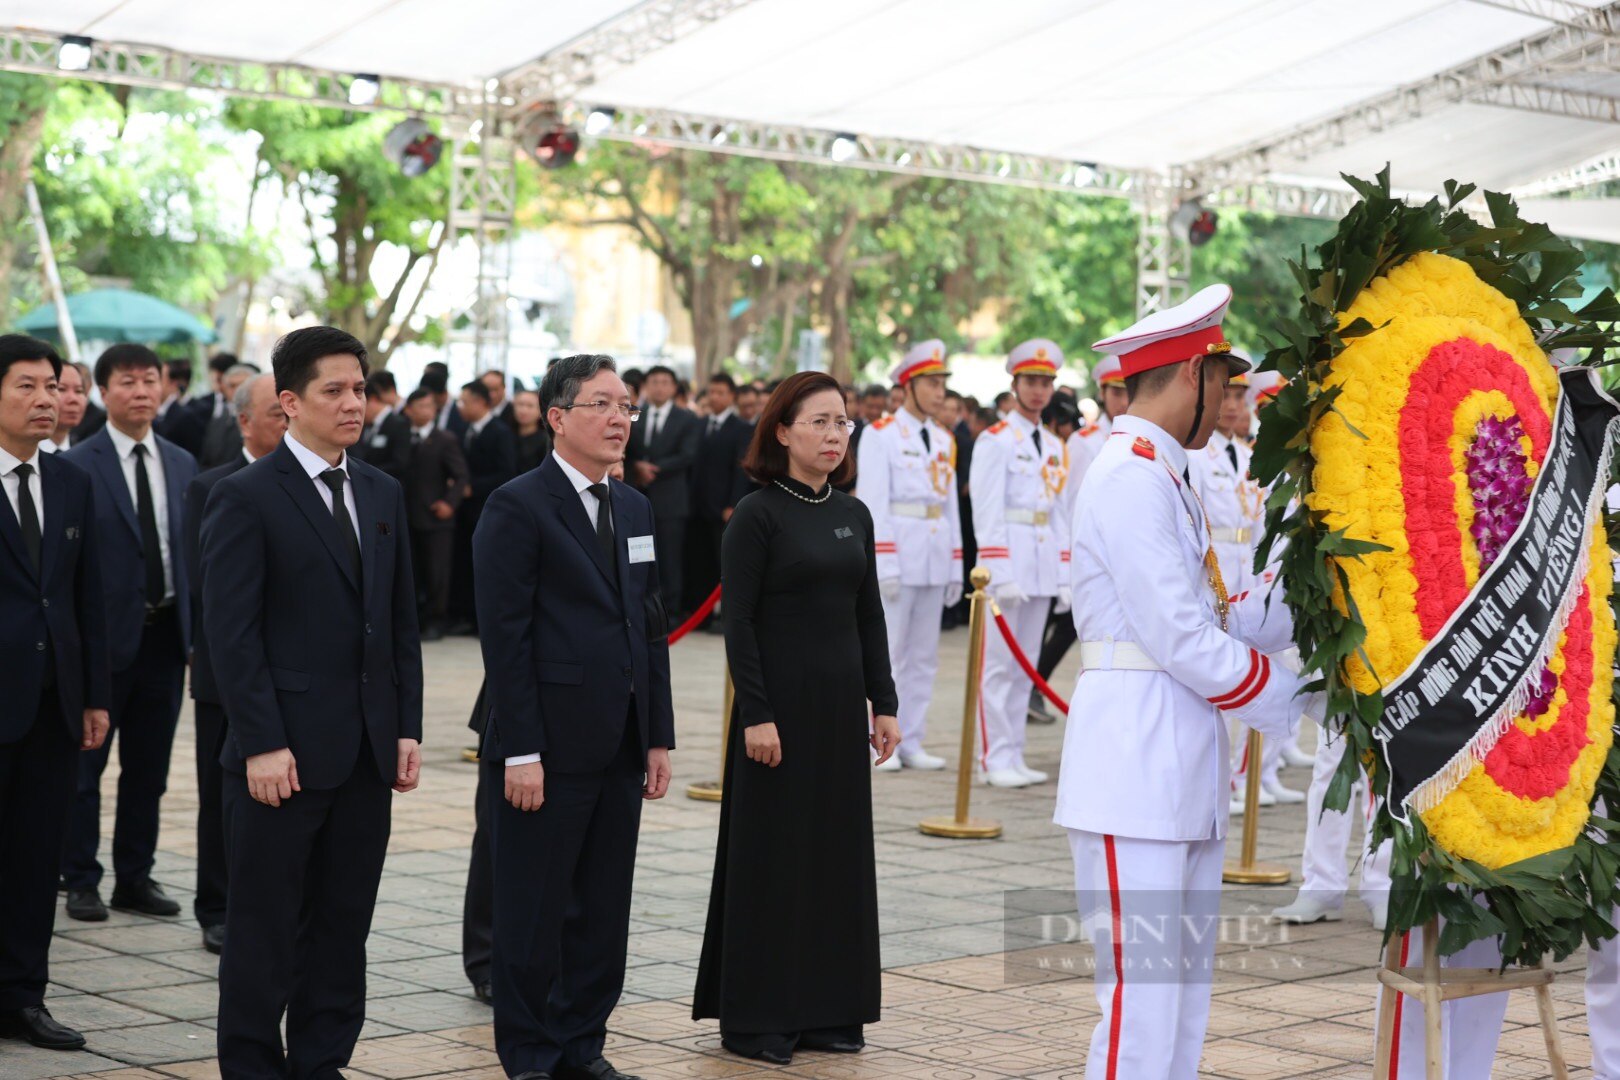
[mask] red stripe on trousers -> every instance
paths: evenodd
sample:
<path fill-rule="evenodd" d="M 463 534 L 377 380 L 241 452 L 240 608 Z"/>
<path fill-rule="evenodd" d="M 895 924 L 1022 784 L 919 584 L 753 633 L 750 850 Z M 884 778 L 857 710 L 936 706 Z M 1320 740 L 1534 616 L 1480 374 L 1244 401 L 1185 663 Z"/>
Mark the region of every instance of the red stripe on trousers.
<path fill-rule="evenodd" d="M 1116 981 L 1112 998 L 1106 1080 L 1116 1080 L 1120 1037 L 1122 1022 L 1123 974 L 1122 918 L 1114 835 L 1103 835 L 1110 897 L 1112 947 Z"/>
<path fill-rule="evenodd" d="M 1401 1027 L 1403 999 L 1405 995 L 1398 992 L 1393 1015 L 1393 1030 L 1391 1043 L 1389 1080 L 1398 1080 Z M 1408 961 L 1409 932 L 1402 935 L 1400 966 L 1403 970 Z M 1386 991 L 1392 988 L 1385 987 Z"/>

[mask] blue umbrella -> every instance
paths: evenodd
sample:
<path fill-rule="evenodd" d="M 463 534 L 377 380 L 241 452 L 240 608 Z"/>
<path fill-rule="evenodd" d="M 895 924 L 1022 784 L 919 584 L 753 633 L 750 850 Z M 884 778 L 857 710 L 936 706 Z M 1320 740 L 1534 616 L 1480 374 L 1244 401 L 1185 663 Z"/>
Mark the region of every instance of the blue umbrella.
<path fill-rule="evenodd" d="M 127 289 L 103 288 L 77 294 L 67 299 L 69 314 L 78 338 L 89 340 L 151 344 L 212 343 L 218 339 L 212 328 L 183 309 L 151 296 Z M 16 330 L 51 340 L 61 340 L 55 304 L 45 304 L 17 321 Z"/>

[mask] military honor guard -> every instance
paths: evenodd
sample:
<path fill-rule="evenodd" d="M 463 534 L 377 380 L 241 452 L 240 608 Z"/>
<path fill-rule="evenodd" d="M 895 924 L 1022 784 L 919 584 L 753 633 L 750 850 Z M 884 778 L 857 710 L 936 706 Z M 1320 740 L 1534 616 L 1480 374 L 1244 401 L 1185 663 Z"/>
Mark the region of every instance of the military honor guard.
<path fill-rule="evenodd" d="M 1070 609 L 1068 521 L 1071 495 L 1067 449 L 1055 433 L 1041 424 L 1040 416 L 1052 399 L 1056 374 L 1065 360 L 1062 350 L 1051 340 L 1031 339 L 1013 348 L 1005 365 L 1012 378 L 1012 407 L 1005 419 L 986 429 L 975 442 L 969 476 L 973 521 L 981 564 L 991 572 L 990 590 L 1024 653 L 1033 661 L 1053 598 L 1062 613 Z M 1024 758 L 1027 707 L 1032 684 L 994 627 L 986 635 L 980 710 L 980 775 L 985 783 L 999 787 L 1021 787 L 1048 780 L 1046 773 L 1030 768 Z"/>
<path fill-rule="evenodd" d="M 1071 469 L 1070 484 L 1077 493 L 1088 465 L 1095 459 L 1111 433 L 1113 420 L 1126 411 L 1128 403 L 1123 376 L 1117 356 L 1102 357 L 1093 370 L 1092 379 L 1096 383 L 1102 411 L 1095 421 L 1083 426 L 1070 437 L 1067 443 L 1070 456 Z"/>
<path fill-rule="evenodd" d="M 960 601 L 963 581 L 961 527 L 956 489 L 955 439 L 932 418 L 943 402 L 947 376 L 944 343 L 936 339 L 914 345 L 891 375 L 891 382 L 905 393 L 901 409 L 874 422 L 859 443 L 857 497 L 869 508 L 873 521 L 877 573 L 887 627 L 889 651 L 901 703 L 898 717 L 902 739 L 899 752 L 877 767 L 884 771 L 943 768 L 947 762 L 925 750 L 926 718 L 939 661 L 938 653 L 942 611 Z"/>
<path fill-rule="evenodd" d="M 1093 1080 L 1145 1077 L 1191 1080 L 1196 1077 L 1208 1017 L 1226 828 L 1229 751 L 1223 711 L 1272 737 L 1286 734 L 1299 712 L 1300 679 L 1270 656 L 1291 644 L 1287 610 L 1257 595 L 1232 603 L 1214 550 L 1211 528 L 1189 478 L 1188 457 L 1208 444 L 1228 375 L 1246 370 L 1247 362 L 1233 356 L 1220 327 L 1232 290 L 1219 284 L 1095 346 L 1120 358 L 1131 402 L 1086 477 L 1074 523 L 1072 581 L 1082 665 L 1065 738 L 1055 821 L 1070 832 L 1080 912 L 1096 945 L 1099 1018 L 1091 1040 L 1085 1075 Z M 1180 929 L 1167 935 L 1144 934 L 1133 928 L 1164 924 Z"/>

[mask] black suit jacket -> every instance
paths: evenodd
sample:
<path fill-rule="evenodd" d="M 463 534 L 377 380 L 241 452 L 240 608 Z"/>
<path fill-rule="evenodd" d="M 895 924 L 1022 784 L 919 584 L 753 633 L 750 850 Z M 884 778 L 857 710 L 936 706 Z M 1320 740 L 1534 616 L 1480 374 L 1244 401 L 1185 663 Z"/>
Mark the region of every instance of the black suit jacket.
<path fill-rule="evenodd" d="M 198 458 L 199 468 L 211 469 L 241 458 L 243 444 L 240 426 L 236 416 L 227 413 L 217 418 L 210 418 L 204 436 Z"/>
<path fill-rule="evenodd" d="M 214 674 L 211 653 L 202 615 L 201 530 L 203 515 L 210 492 L 219 481 L 246 467 L 248 463 L 242 451 L 238 449 L 235 459 L 199 474 L 187 486 L 185 498 L 185 555 L 189 584 L 189 602 L 194 631 L 192 644 L 191 693 L 195 700 L 216 705 L 223 705 Z"/>
<path fill-rule="evenodd" d="M 598 542 L 581 499 L 553 454 L 534 470 L 501 487 L 489 500 L 474 537 L 475 589 L 490 718 L 484 734 L 482 755 L 493 760 L 539 752 L 548 771 L 587 772 L 606 768 L 619 749 L 632 701 L 642 749 L 675 746 L 666 616 L 660 599 L 656 561 L 629 562 L 628 539 L 653 536 L 652 510 L 646 498 L 620 482 L 610 480 L 610 500 L 617 559 L 610 561 Z"/>
<path fill-rule="evenodd" d="M 703 435 L 692 471 L 692 512 L 697 517 L 720 521 L 724 509 L 733 508 L 751 486 L 741 468 L 741 462 L 755 430 L 733 413 L 727 417 L 713 434 L 707 433 L 708 419 L 701 419 Z"/>
<path fill-rule="evenodd" d="M 18 520 L 6 498 L 0 494 L 0 669 L 4 703 L 0 705 L 0 745 L 21 740 L 35 723 L 50 662 L 54 662 L 56 684 L 63 720 L 76 746 L 82 738 L 84 708 L 109 708 L 111 695 L 105 616 L 101 584 L 101 566 L 96 549 L 97 527 L 91 478 L 81 469 L 59 455 L 41 454 L 39 467 L 44 516 L 41 538 L 41 573 L 37 573 L 28 558 Z"/>
<path fill-rule="evenodd" d="M 408 523 L 411 529 L 427 531 L 455 530 L 455 517 L 441 520 L 434 516 L 430 508 L 435 501 L 444 500 L 455 510 L 463 500 L 463 492 L 469 481 L 468 469 L 458 441 L 446 431 L 434 428 L 427 438 L 413 447 L 404 481 Z"/>
<path fill-rule="evenodd" d="M 182 399 L 175 401 L 152 425 L 157 434 L 178 446 L 194 457 L 200 453 L 208 424 L 211 418 L 211 402 L 199 410 L 196 401 Z"/>
<path fill-rule="evenodd" d="M 362 577 L 355 578 L 334 517 L 285 440 L 274 453 L 216 482 L 206 504 L 200 533 L 204 619 L 215 669 L 231 675 L 218 686 L 229 721 L 229 736 L 221 753 L 221 766 L 242 774 L 247 756 L 290 747 L 304 788 L 331 789 L 343 784 L 356 764 L 364 725 L 380 776 L 391 782 L 397 770 L 397 739 L 422 737 L 422 668 L 403 491 L 396 481 L 361 461 L 349 459 L 362 553 Z"/>
<path fill-rule="evenodd" d="M 409 420 L 398 411 L 390 411 L 377 425 L 368 425 L 351 453 L 403 483 L 411 457 L 411 428 Z"/>
<path fill-rule="evenodd" d="M 145 596 L 145 566 L 136 508 L 109 432 L 105 429 L 60 456 L 88 471 L 94 483 L 97 523 L 111 667 L 116 673 L 135 663 L 145 623 L 147 603 L 162 600 Z M 186 487 L 198 472 L 193 456 L 159 435 L 157 443 L 165 475 L 169 544 L 175 601 L 178 609 L 183 649 L 190 650 L 192 632 L 188 574 L 184 554 L 184 512 Z"/>
<path fill-rule="evenodd" d="M 101 430 L 106 425 L 107 415 L 104 409 L 91 402 L 87 402 L 83 419 L 73 430 L 70 445 L 74 445 L 87 439 Z"/>
<path fill-rule="evenodd" d="M 703 423 L 694 413 L 674 405 L 670 410 L 658 435 L 649 442 L 652 432 L 652 417 L 649 409 L 633 427 L 627 449 L 627 477 L 635 475 L 628 465 L 645 460 L 659 467 L 659 475 L 644 490 L 658 519 L 666 521 L 687 518 L 691 513 L 690 471 L 697 458 L 703 435 Z"/>
<path fill-rule="evenodd" d="M 475 514 L 496 489 L 517 475 L 517 448 L 516 437 L 512 430 L 497 417 L 491 417 L 479 433 L 462 437 L 472 493 L 468 503 L 469 509 Z"/>

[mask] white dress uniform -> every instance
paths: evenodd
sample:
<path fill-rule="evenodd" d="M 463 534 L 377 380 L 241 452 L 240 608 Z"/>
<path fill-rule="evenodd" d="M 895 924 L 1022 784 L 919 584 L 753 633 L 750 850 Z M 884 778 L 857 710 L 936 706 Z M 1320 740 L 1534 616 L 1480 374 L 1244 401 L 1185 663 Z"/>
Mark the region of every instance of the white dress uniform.
<path fill-rule="evenodd" d="M 1067 448 L 1051 429 L 1030 421 L 1015 409 L 1004 420 L 983 431 L 974 443 L 969 480 L 979 563 L 991 573 L 990 589 L 1025 657 L 1035 664 L 1051 598 L 1067 598 L 1069 550 L 1066 525 L 1072 496 Z M 983 779 L 998 786 L 1021 786 L 1046 779 L 1024 761 L 1027 707 L 1033 684 L 1009 650 L 998 628 L 991 624 L 986 631 L 980 704 L 980 768 Z M 1009 355 L 1006 367 L 1009 374 L 1055 375 L 1063 360 L 1062 350 L 1050 340 L 1036 339 L 1019 344 Z"/>
<path fill-rule="evenodd" d="M 1214 549 L 1228 588 L 1233 595 L 1255 588 L 1257 580 L 1253 565 L 1256 548 L 1264 526 L 1265 492 L 1250 474 L 1252 451 L 1244 444 L 1215 431 L 1204 450 L 1189 452 L 1189 470 L 1193 484 L 1204 504 L 1211 526 Z"/>
<path fill-rule="evenodd" d="M 941 768 L 946 762 L 925 753 L 926 718 L 939 661 L 938 650 L 943 609 L 960 600 L 963 579 L 961 526 L 956 484 L 956 446 L 954 438 L 931 418 L 920 419 L 904 408 L 869 425 L 859 444 L 856 496 L 869 508 L 873 522 L 877 573 L 883 598 L 890 653 L 900 704 L 901 749 L 891 762 L 915 768 Z M 891 377 L 894 384 L 903 387 L 914 377 L 947 374 L 943 342 L 932 339 L 911 349 Z"/>
<path fill-rule="evenodd" d="M 1286 921 L 1305 923 L 1340 918 L 1349 886 L 1349 870 L 1346 858 L 1355 819 L 1362 819 L 1364 843 L 1369 835 L 1375 804 L 1363 776 L 1353 787 L 1346 811 L 1323 811 L 1326 794 L 1343 758 L 1345 743 L 1343 736 L 1323 727 L 1320 732 L 1311 781 L 1306 796 L 1306 826 L 1302 856 L 1302 880 L 1295 902 L 1273 911 L 1273 915 Z M 1363 849 L 1360 860 L 1360 897 L 1372 913 L 1375 929 L 1382 929 L 1389 899 L 1392 841 L 1386 841 L 1373 850 Z"/>
<path fill-rule="evenodd" d="M 1105 444 L 1112 430 L 1112 424 L 1106 412 L 1100 412 L 1095 421 L 1083 426 L 1070 436 L 1067 444 L 1070 457 L 1070 486 L 1078 494 L 1086 471 Z M 1124 386 L 1118 356 L 1109 355 L 1102 358 L 1093 370 L 1092 377 L 1099 389 L 1112 385 Z"/>
<path fill-rule="evenodd" d="M 1286 734 L 1300 710 L 1298 677 L 1269 655 L 1291 643 L 1287 608 L 1251 594 L 1223 613 L 1204 515 L 1186 478 L 1187 455 L 1178 438 L 1142 418 L 1125 415 L 1114 420 L 1113 434 L 1084 479 L 1073 523 L 1073 608 L 1083 666 L 1072 697 L 1054 820 L 1070 832 L 1081 918 L 1096 949 L 1096 991 L 1102 1012 L 1091 1040 L 1085 1075 L 1092 1080 L 1192 1080 L 1196 1077 L 1208 1016 L 1227 817 L 1229 752 L 1224 710 L 1272 737 Z M 1217 285 L 1096 347 L 1122 356 L 1127 375 L 1223 347 L 1219 322 L 1232 294 Z M 1159 924 L 1181 929 L 1164 936 L 1137 929 Z"/>

